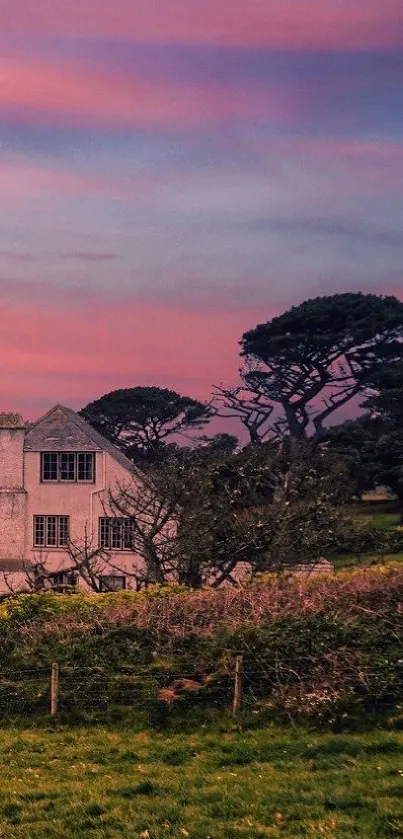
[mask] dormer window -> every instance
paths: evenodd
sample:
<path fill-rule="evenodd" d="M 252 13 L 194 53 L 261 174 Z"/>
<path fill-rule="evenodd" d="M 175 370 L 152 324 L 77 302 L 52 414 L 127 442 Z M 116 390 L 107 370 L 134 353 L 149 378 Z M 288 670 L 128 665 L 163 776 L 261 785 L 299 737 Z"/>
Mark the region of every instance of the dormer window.
<path fill-rule="evenodd" d="M 95 479 L 95 452 L 41 452 L 41 482 L 67 482 L 94 483 Z"/>

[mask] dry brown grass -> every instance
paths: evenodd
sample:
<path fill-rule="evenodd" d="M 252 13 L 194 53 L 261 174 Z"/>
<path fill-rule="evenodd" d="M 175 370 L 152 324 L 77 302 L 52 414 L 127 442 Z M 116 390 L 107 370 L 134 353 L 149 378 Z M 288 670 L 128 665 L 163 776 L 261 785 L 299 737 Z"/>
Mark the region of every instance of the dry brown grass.
<path fill-rule="evenodd" d="M 38 619 L 25 630 L 37 637 L 49 635 L 60 638 L 75 632 L 90 632 L 107 627 L 130 626 L 152 630 L 162 636 L 182 638 L 193 635 L 205 638 L 212 637 L 221 627 L 233 630 L 284 617 L 320 613 L 346 622 L 364 614 L 379 617 L 403 613 L 403 568 L 388 566 L 344 572 L 334 575 L 297 576 L 289 575 L 269 576 L 250 586 L 217 590 L 203 590 L 149 597 L 133 596 L 105 598 L 101 607 L 90 611 L 69 609 L 47 620 Z"/>

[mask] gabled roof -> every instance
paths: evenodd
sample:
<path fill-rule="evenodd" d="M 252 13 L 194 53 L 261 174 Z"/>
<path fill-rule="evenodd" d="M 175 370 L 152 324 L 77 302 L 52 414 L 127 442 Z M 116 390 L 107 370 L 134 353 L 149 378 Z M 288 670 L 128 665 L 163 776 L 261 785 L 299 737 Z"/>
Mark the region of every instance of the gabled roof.
<path fill-rule="evenodd" d="M 122 467 L 131 472 L 135 471 L 132 463 L 121 451 L 99 433 L 72 409 L 61 405 L 57 405 L 29 426 L 25 436 L 24 451 L 105 451 L 119 463 Z"/>

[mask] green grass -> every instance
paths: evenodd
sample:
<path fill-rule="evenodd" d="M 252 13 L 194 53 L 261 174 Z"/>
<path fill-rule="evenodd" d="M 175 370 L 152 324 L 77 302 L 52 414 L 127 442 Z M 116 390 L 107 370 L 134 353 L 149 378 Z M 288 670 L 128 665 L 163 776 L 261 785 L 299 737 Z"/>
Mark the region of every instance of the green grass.
<path fill-rule="evenodd" d="M 391 565 L 403 563 L 403 553 L 387 554 L 383 555 L 371 553 L 366 553 L 361 555 L 351 554 L 335 554 L 329 555 L 329 558 L 333 563 L 336 570 L 340 570 L 349 568 L 368 567 L 376 565 L 389 564 Z"/>
<path fill-rule="evenodd" d="M 403 734 L 382 732 L 346 735 L 315 734 L 295 729 L 269 728 L 244 732 L 230 731 L 167 735 L 94 728 L 44 731 L 0 730 L 1 783 L 0 790 L 0 838 L 13 839 L 160 839 L 171 837 L 195 839 L 292 839 L 296 837 L 321 837 L 325 839 L 392 839 L 403 835 Z"/>
<path fill-rule="evenodd" d="M 385 501 L 371 501 L 367 500 L 350 505 L 347 509 L 347 513 L 353 518 L 369 529 L 377 529 L 388 530 L 397 527 L 400 523 L 401 512 L 399 503 L 393 500 Z"/>
<path fill-rule="evenodd" d="M 367 530 L 393 530 L 400 525 L 401 515 L 401 508 L 398 501 L 374 493 L 372 498 L 369 493 L 362 501 L 349 505 L 345 510 L 348 516 L 355 520 L 360 526 Z M 359 555 L 355 554 L 329 554 L 329 559 L 334 563 L 336 570 L 353 567 L 365 567 L 378 564 L 398 563 L 403 562 L 403 553 L 384 554 L 371 552 Z"/>

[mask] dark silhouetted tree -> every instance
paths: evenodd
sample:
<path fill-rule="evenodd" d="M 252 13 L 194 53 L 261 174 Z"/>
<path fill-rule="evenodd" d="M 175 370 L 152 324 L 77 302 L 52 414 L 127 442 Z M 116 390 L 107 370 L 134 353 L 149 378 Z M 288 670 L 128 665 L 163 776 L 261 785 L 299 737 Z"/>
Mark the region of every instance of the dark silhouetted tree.
<path fill-rule="evenodd" d="M 248 430 L 253 444 L 272 437 L 287 435 L 294 441 L 304 440 L 312 430 L 317 438 L 322 435 L 326 422 L 332 414 L 359 395 L 367 393 L 369 384 L 375 383 L 377 373 L 385 365 L 394 365 L 403 358 L 403 303 L 393 297 L 347 293 L 309 300 L 277 317 L 250 330 L 243 335 L 241 342 L 244 365 L 241 371 L 242 385 L 230 391 L 218 387 L 217 394 L 221 414 L 238 416 Z"/>
<path fill-rule="evenodd" d="M 367 387 L 372 393 L 363 404 L 362 407 L 370 411 L 373 416 L 380 417 L 394 426 L 396 430 L 403 426 L 403 361 L 399 361 L 393 365 L 384 365 L 378 370 L 374 374 L 367 383 Z"/>
<path fill-rule="evenodd" d="M 328 436 L 331 448 L 343 459 L 356 483 L 357 494 L 379 485 L 383 485 L 390 489 L 399 499 L 403 508 L 403 363 L 399 362 L 392 366 L 381 367 L 368 382 L 368 388 L 372 393 L 362 406 L 371 412 L 360 417 L 329 429 Z"/>
<path fill-rule="evenodd" d="M 297 458 L 292 457 L 288 447 L 267 443 L 257 447 L 251 446 L 232 456 L 203 464 L 201 469 L 194 468 L 194 480 L 189 480 L 178 528 L 178 548 L 181 559 L 181 581 L 191 585 L 208 581 L 213 586 L 236 581 L 242 565 L 247 567 L 251 575 L 264 571 L 279 571 L 301 564 L 314 564 L 324 552 L 335 548 L 344 517 L 340 501 L 348 499 L 350 493 L 348 477 L 341 461 L 324 450 L 315 450 L 309 445 L 299 450 Z"/>
<path fill-rule="evenodd" d="M 163 456 L 167 442 L 176 435 L 187 435 L 206 426 L 213 414 L 213 408 L 189 397 L 183 396 L 171 390 L 157 387 L 139 387 L 117 390 L 107 394 L 83 408 L 80 413 L 83 418 L 113 443 L 121 448 L 130 459 L 137 462 L 154 462 Z"/>

